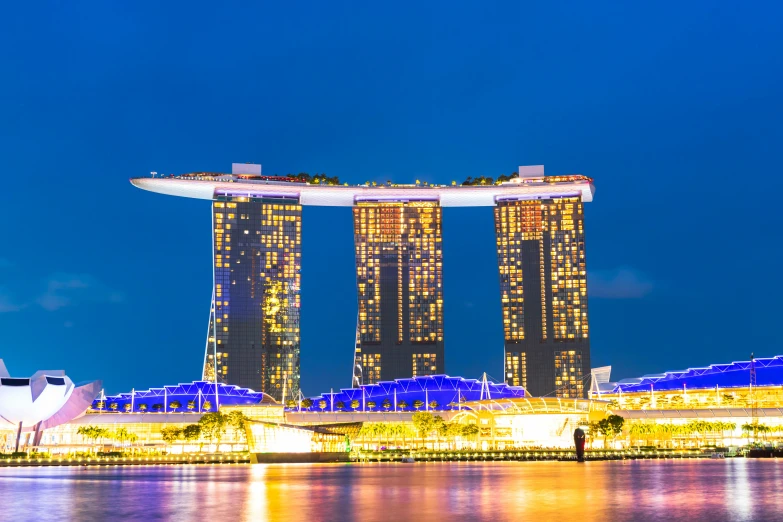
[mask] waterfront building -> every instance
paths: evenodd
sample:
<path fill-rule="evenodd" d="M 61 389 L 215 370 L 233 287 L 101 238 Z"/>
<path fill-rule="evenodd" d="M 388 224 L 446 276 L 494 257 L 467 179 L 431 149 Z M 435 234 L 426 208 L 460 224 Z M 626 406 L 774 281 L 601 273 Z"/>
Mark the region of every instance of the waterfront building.
<path fill-rule="evenodd" d="M 300 328 L 299 324 L 302 205 L 353 207 L 358 303 L 356 341 L 352 348 L 352 385 L 445 372 L 441 226 L 443 207 L 495 206 L 506 337 L 507 383 L 531 388 L 535 393 L 546 394 L 557 389 L 560 396 L 577 397 L 583 394 L 582 380 L 590 370 L 585 281 L 582 203 L 592 201 L 592 179 L 582 175 L 543 176 L 543 169 L 520 168 L 522 175 L 494 183 L 453 185 L 337 185 L 332 178 L 262 176 L 260 165 L 234 164 L 231 174 L 202 172 L 130 180 L 135 187 L 163 194 L 213 201 L 213 254 L 214 280 L 202 379 L 261 390 L 284 402 L 297 395 L 299 388 Z M 532 231 L 516 226 L 531 213 L 539 213 L 541 239 L 521 238 Z M 526 309 L 523 304 L 536 302 L 529 296 L 540 296 L 540 304 Z"/>
<path fill-rule="evenodd" d="M 590 351 L 587 297 L 584 219 L 582 194 L 575 192 L 570 194 L 529 196 L 513 195 L 498 198 L 494 213 L 501 296 L 501 304 L 505 345 L 505 369 L 507 382 L 526 388 L 532 396 L 586 397 L 586 382 L 590 368 Z M 519 177 L 511 181 L 521 183 L 544 178 L 543 166 L 519 167 Z"/>
<path fill-rule="evenodd" d="M 331 391 L 283 405 L 264 393 L 211 382 L 196 382 L 119 394 L 95 400 L 84 416 L 78 411 L 72 420 L 40 429 L 39 448 L 54 453 L 85 449 L 97 443 L 79 432 L 79 427 L 95 425 L 115 431 L 124 428 L 138 437 L 138 446 L 163 449 L 163 429 L 171 426 L 183 428 L 218 408 L 223 414 L 238 410 L 251 420 L 247 436 L 232 432 L 221 442 L 220 449 L 294 452 L 335 451 L 345 447 L 345 436 L 362 448 L 425 446 L 438 449 L 496 449 L 550 447 L 572 448 L 574 428 L 587 429 L 592 448 L 604 447 L 605 436 L 595 431 L 595 423 L 613 413 L 626 419 L 623 430 L 610 445 L 697 448 L 706 445 L 728 446 L 759 442 L 773 443 L 783 438 L 783 355 L 669 372 L 615 382 L 604 382 L 609 370 L 604 367 L 589 398 L 531 397 L 522 388 L 489 381 L 439 375 L 394 380 Z M 474 426 L 471 436 L 443 437 L 439 431 L 422 438 L 416 430 L 415 416 L 423 412 L 438 416 L 448 425 Z M 173 452 L 198 452 L 214 440 L 180 441 L 168 448 Z M 7 442 L 16 435 L 12 425 L 0 425 L 0 434 Z M 0 403 L 5 408 L 17 405 L 15 400 Z"/>
<path fill-rule="evenodd" d="M 445 372 L 443 320 L 443 307 L 441 209 L 437 201 L 358 201 L 353 210 L 358 300 L 357 341 L 353 377 L 355 386 L 410 376 L 425 376 Z"/>
<path fill-rule="evenodd" d="M 645 411 L 650 417 L 655 411 L 702 410 L 709 412 L 714 409 L 737 409 L 739 413 L 748 414 L 755 408 L 760 416 L 774 416 L 783 415 L 780 409 L 783 405 L 783 355 L 769 358 L 758 358 L 683 370 L 666 372 L 601 384 L 596 391 L 591 392 L 591 397 L 608 401 L 617 409 Z"/>
<path fill-rule="evenodd" d="M 76 384 L 61 370 L 45 370 L 39 371 L 29 378 L 11 377 L 2 359 L 0 359 L 0 431 L 12 431 L 15 435 L 15 441 L 10 445 L 18 450 L 22 434 L 27 433 L 30 444 L 39 444 L 42 432 L 68 422 L 82 415 L 100 391 L 102 381 L 94 381 Z"/>
<path fill-rule="evenodd" d="M 178 412 L 206 413 L 226 406 L 272 404 L 279 403 L 271 395 L 238 386 L 204 381 L 196 381 L 189 383 L 184 383 L 143 390 L 134 390 L 125 393 L 97 398 L 91 404 L 90 413 L 108 413 L 112 412 L 135 413 L 174 413 Z"/>
<path fill-rule="evenodd" d="M 297 198 L 264 194 L 248 194 L 241 190 L 223 189 L 215 192 L 212 204 L 213 234 L 213 291 L 202 379 L 227 383 L 264 392 L 279 400 L 298 396 L 300 373 L 300 328 L 301 206 Z M 234 165 L 234 175 L 261 174 L 261 165 Z"/>
<path fill-rule="evenodd" d="M 682 446 L 688 444 L 742 445 L 752 441 L 761 442 L 780 438 L 783 433 L 783 356 L 775 356 L 660 373 L 600 384 L 589 394 L 593 398 L 608 402 L 610 410 L 626 420 L 626 432 L 632 444 L 664 446 Z"/>
<path fill-rule="evenodd" d="M 346 388 L 309 398 L 306 408 L 298 404 L 292 409 L 298 412 L 319 412 L 323 413 L 348 412 L 388 412 L 443 411 L 460 410 L 462 403 L 486 399 L 522 398 L 526 396 L 524 388 L 510 386 L 505 383 L 494 383 L 485 379 L 481 380 L 443 375 L 429 375 L 360 385 L 354 388 Z"/>

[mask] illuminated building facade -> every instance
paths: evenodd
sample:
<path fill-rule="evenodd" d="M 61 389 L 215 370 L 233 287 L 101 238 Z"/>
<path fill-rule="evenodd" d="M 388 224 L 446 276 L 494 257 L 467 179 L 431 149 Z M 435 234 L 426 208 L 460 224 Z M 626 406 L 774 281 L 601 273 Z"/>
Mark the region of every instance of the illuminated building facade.
<path fill-rule="evenodd" d="M 495 206 L 495 222 L 505 345 L 505 370 L 507 382 L 512 385 L 525 387 L 531 395 L 579 398 L 586 396 L 585 381 L 590 371 L 590 353 L 587 296 L 583 204 L 579 193 L 558 197 L 543 197 L 538 199 L 500 198 Z M 528 174 L 543 177 L 543 166 Z M 525 167 L 520 167 L 520 179 L 526 175 Z"/>
<path fill-rule="evenodd" d="M 202 378 L 261 390 L 284 402 L 294 398 L 299 388 L 299 279 L 302 206 L 353 207 L 358 300 L 357 327 L 353 359 L 352 386 L 405 377 L 431 375 L 444 372 L 441 212 L 443 207 L 495 207 L 506 344 L 505 363 L 508 384 L 526 386 L 539 395 L 559 390 L 560 396 L 577 397 L 584 395 L 582 379 L 589 374 L 589 349 L 584 260 L 583 203 L 593 201 L 593 179 L 582 175 L 544 176 L 542 167 L 521 167 L 518 175 L 478 184 L 374 184 L 351 185 L 322 177 L 261 175 L 261 165 L 234 164 L 231 173 L 204 172 L 130 179 L 132 185 L 155 193 L 213 201 L 214 284 Z"/>
<path fill-rule="evenodd" d="M 356 344 L 353 377 L 354 386 L 410 376 L 425 376 L 443 372 L 445 368 L 443 333 L 443 313 L 441 207 L 436 201 L 357 202 L 353 209 L 358 300 L 357 340 Z"/>
<path fill-rule="evenodd" d="M 300 366 L 300 277 L 301 249 L 301 206 L 296 198 L 250 197 L 226 192 L 218 195 L 213 203 L 213 249 L 214 284 L 202 378 L 261 391 L 280 401 L 296 397 L 299 390 Z"/>

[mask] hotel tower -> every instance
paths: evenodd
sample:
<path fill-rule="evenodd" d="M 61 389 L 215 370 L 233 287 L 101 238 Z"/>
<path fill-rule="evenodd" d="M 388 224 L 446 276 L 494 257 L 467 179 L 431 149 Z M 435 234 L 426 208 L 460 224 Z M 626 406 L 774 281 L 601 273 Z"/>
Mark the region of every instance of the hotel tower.
<path fill-rule="evenodd" d="M 590 348 L 587 303 L 584 219 L 581 193 L 552 196 L 498 198 L 494 211 L 505 347 L 505 373 L 508 384 L 523 386 L 532 396 L 554 396 L 566 398 L 581 398 L 586 396 L 585 379 L 590 375 Z M 519 180 L 543 178 L 543 166 L 519 167 Z"/>
<path fill-rule="evenodd" d="M 441 208 L 437 200 L 423 201 L 358 201 L 353 209 L 358 303 L 357 338 L 353 375 L 354 386 L 402 378 L 446 373 L 443 337 L 443 310 Z"/>
<path fill-rule="evenodd" d="M 544 176 L 543 166 L 520 167 L 519 173 L 495 183 L 485 180 L 447 185 L 338 185 L 335 178 L 299 176 L 294 177 L 262 175 L 261 165 L 233 164 L 232 173 L 205 172 L 131 179 L 132 185 L 161 194 L 209 200 L 212 205 L 213 289 L 202 378 L 264 392 L 283 402 L 297 398 L 300 385 L 300 285 L 302 206 L 352 207 L 358 313 L 352 353 L 352 387 L 408 377 L 445 374 L 442 259 L 442 211 L 444 207 L 490 207 L 494 208 L 504 339 L 503 365 L 507 384 L 523 386 L 534 396 L 585 397 L 585 379 L 590 373 L 583 204 L 593 200 L 593 180 L 583 175 Z"/>
<path fill-rule="evenodd" d="M 214 285 L 204 361 L 203 378 L 264 392 L 279 401 L 297 397 L 299 388 L 300 329 L 299 325 L 301 242 L 301 222 L 302 208 L 297 198 L 277 197 L 234 190 L 218 191 L 212 203 Z M 233 174 L 260 174 L 260 165 L 240 165 L 234 165 Z"/>

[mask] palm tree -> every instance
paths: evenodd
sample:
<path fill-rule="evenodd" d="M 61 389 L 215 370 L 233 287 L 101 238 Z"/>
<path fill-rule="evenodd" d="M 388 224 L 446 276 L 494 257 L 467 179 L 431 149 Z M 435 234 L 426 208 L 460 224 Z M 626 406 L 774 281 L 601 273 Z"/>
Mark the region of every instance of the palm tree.
<path fill-rule="evenodd" d="M 342 401 L 337 401 L 335 404 L 335 405 L 339 411 L 345 408 L 345 403 Z"/>
<path fill-rule="evenodd" d="M 80 426 L 77 430 L 77 434 L 83 437 L 88 440 L 88 444 L 91 439 L 94 443 L 98 436 L 98 430 L 101 429 L 94 426 Z"/>
<path fill-rule="evenodd" d="M 313 401 L 310 399 L 309 398 L 305 398 L 300 403 L 302 408 L 308 409 L 312 407 L 313 405 Z"/>
<path fill-rule="evenodd" d="M 123 407 L 124 412 L 128 413 L 131 412 L 132 406 L 130 403 L 126 403 Z"/>
<path fill-rule="evenodd" d="M 96 436 L 98 440 L 98 441 L 102 443 L 102 439 L 105 438 L 111 438 L 111 432 L 106 428 L 104 428 L 96 427 Z"/>
<path fill-rule="evenodd" d="M 155 403 L 157 404 L 153 404 L 152 409 L 156 412 L 160 412 L 162 409 L 163 411 L 163 404 L 159 403 Z"/>
<path fill-rule="evenodd" d="M 116 412 L 119 406 L 117 402 L 111 402 L 109 406 L 111 410 Z"/>
<path fill-rule="evenodd" d="M 135 452 L 135 448 L 132 445 L 138 441 L 138 435 L 134 433 L 129 433 L 127 437 L 127 440 L 131 446 L 131 450 L 132 456 Z"/>
<path fill-rule="evenodd" d="M 404 410 L 408 407 L 408 403 L 404 400 L 400 400 L 399 402 L 398 400 L 397 406 L 399 409 Z"/>
<path fill-rule="evenodd" d="M 202 405 L 202 410 L 205 411 L 210 411 L 212 407 L 211 401 L 207 400 L 205 400 Z"/>
<path fill-rule="evenodd" d="M 377 405 L 375 401 L 369 401 L 366 403 L 366 407 L 370 409 L 372 411 Z"/>
<path fill-rule="evenodd" d="M 319 400 L 318 405 L 319 407 L 322 411 L 323 412 L 327 406 L 327 401 L 322 399 L 323 400 Z"/>
<path fill-rule="evenodd" d="M 431 402 L 430 400 L 429 407 L 431 409 L 437 409 L 439 405 L 437 401 L 436 400 L 432 400 Z"/>
<path fill-rule="evenodd" d="M 189 411 L 193 411 L 196 407 L 196 401 L 194 400 L 189 400 L 187 403 L 187 408 Z"/>
<path fill-rule="evenodd" d="M 413 405 L 413 407 L 418 411 L 423 405 L 424 407 L 424 402 L 420 400 L 416 399 L 418 400 L 414 400 Z"/>
<path fill-rule="evenodd" d="M 180 401 L 174 400 L 169 403 L 169 408 L 176 412 L 177 409 L 181 408 L 181 404 Z"/>
<path fill-rule="evenodd" d="M 147 404 L 143 403 L 138 405 L 138 410 L 143 413 L 145 413 L 146 412 L 148 408 Z"/>
<path fill-rule="evenodd" d="M 350 407 L 355 410 L 357 410 L 360 404 L 361 403 L 357 400 L 355 399 L 350 402 Z"/>
<path fill-rule="evenodd" d="M 130 439 L 131 433 L 124 427 L 120 427 L 114 432 L 113 437 L 119 441 L 121 447 L 123 446 L 125 441 Z"/>
<path fill-rule="evenodd" d="M 391 408 L 392 404 L 390 400 L 388 399 L 384 399 L 384 400 L 382 403 L 382 407 L 386 410 L 388 411 Z"/>

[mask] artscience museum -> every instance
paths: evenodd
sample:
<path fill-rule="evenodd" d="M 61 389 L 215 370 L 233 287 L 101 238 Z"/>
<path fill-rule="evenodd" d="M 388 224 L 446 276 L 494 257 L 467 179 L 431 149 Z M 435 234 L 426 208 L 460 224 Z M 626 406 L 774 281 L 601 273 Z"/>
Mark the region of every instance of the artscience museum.
<path fill-rule="evenodd" d="M 2 360 L 0 360 L 0 429 L 16 431 L 14 446 L 17 451 L 23 434 L 27 434 L 28 443 L 34 446 L 39 445 L 42 431 L 68 422 L 83 415 L 101 391 L 102 381 L 94 381 L 76 384 L 61 370 L 40 370 L 30 377 L 11 377 Z"/>

